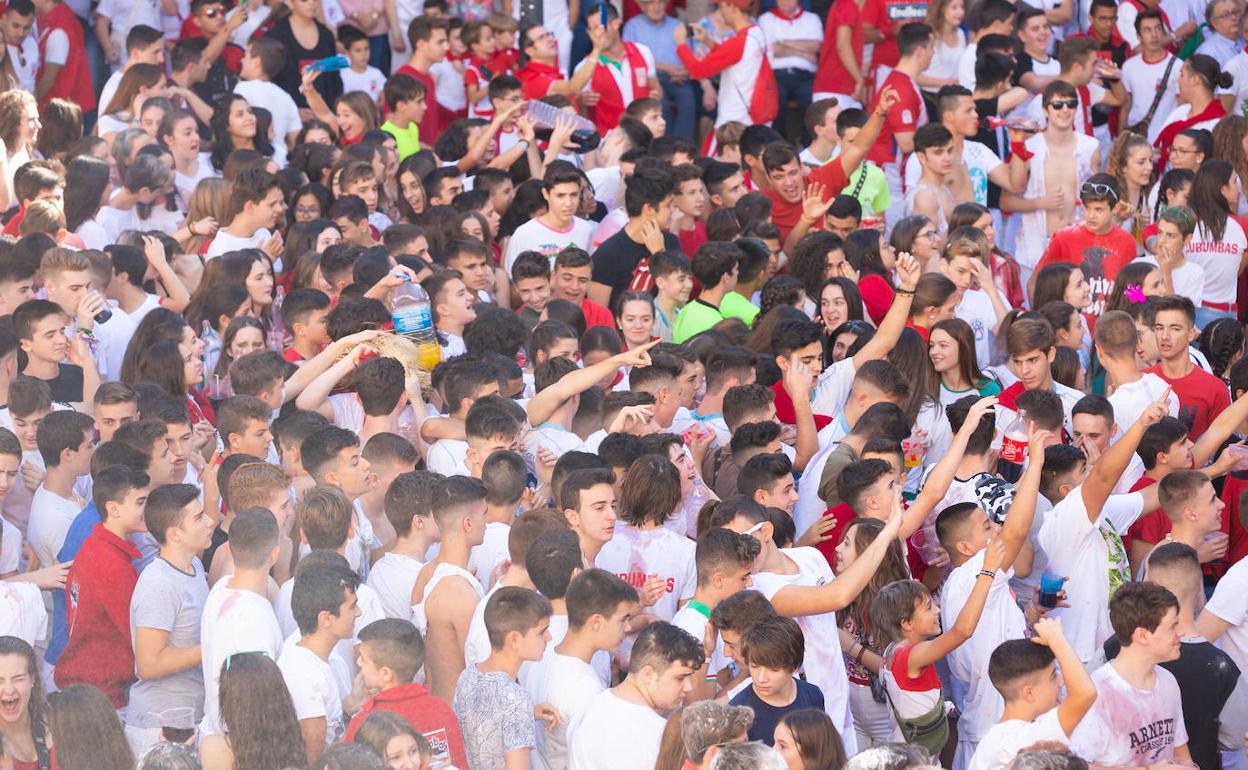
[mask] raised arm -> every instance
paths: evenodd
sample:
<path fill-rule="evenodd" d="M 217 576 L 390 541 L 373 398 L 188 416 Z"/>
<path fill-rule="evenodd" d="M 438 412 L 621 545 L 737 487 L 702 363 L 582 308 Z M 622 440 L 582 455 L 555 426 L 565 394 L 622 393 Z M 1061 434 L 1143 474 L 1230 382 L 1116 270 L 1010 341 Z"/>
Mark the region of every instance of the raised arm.
<path fill-rule="evenodd" d="M 527 409 L 530 425 L 538 425 L 548 420 L 561 405 L 570 398 L 586 390 L 623 366 L 645 367 L 650 364 L 649 350 L 659 343 L 658 339 L 641 347 L 624 352 L 593 365 L 571 372 L 552 385 L 536 394 L 528 403 Z"/>
<path fill-rule="evenodd" d="M 1223 444 L 1248 417 L 1248 392 L 1234 400 L 1229 408 L 1222 411 L 1213 421 L 1208 428 L 1195 443 L 1193 449 L 1194 467 L 1198 469 L 1205 465 Z"/>
<path fill-rule="evenodd" d="M 915 288 L 922 270 L 916 258 L 906 253 L 900 253 L 897 258 L 896 268 L 899 284 L 892 304 L 880 324 L 876 334 L 852 357 L 855 369 L 870 361 L 884 358 L 896 344 L 909 318 Z"/>
<path fill-rule="evenodd" d="M 867 122 L 851 142 L 843 143 L 839 161 L 847 178 L 855 171 L 877 140 L 889 113 L 899 100 L 899 95 L 890 87 L 883 90 L 875 107 L 871 112 Z M 911 150 L 913 131 L 906 135 L 911 138 Z"/>
<path fill-rule="evenodd" d="M 1035 635 L 1031 641 L 1050 647 L 1056 658 L 1066 687 L 1066 696 L 1057 709 L 1058 722 L 1068 737 L 1093 705 L 1097 696 L 1096 687 L 1073 648 L 1064 635 L 1060 618 L 1045 616 L 1034 624 Z"/>
<path fill-rule="evenodd" d="M 1049 431 L 1032 431 L 1029 436 L 1028 455 L 1029 460 L 1028 465 L 1017 487 L 1003 524 L 1000 536 L 1006 550 L 1003 567 L 1007 569 L 1013 565 L 1019 554 L 1028 543 L 1030 530 L 1034 518 L 1044 462 L 1044 447 L 1050 437 Z"/>
<path fill-rule="evenodd" d="M 958 465 L 962 459 L 971 436 L 977 428 L 982 420 L 997 403 L 996 397 L 988 397 L 978 400 L 969 410 L 965 421 L 953 439 L 948 450 L 933 469 L 917 498 L 904 514 L 900 535 L 904 540 L 920 528 L 934 507 L 945 497 L 952 482 Z"/>
<path fill-rule="evenodd" d="M 297 399 L 313 381 L 341 359 L 350 359 L 349 353 L 356 347 L 386 333 L 379 330 L 369 329 L 336 340 L 296 370 L 284 384 L 286 400 Z M 328 393 L 321 400 L 326 401 Z"/>
<path fill-rule="evenodd" d="M 798 617 L 833 612 L 849 605 L 861 592 L 878 568 L 891 544 L 898 535 L 902 519 L 901 498 L 899 492 L 895 498 L 891 515 L 884 528 L 868 548 L 846 569 L 834 580 L 819 586 L 787 586 L 776 593 L 771 599 L 778 614 L 790 617 Z"/>
<path fill-rule="evenodd" d="M 977 573 L 971 594 L 951 627 L 945 630 L 937 637 L 917 644 L 911 651 L 908 661 L 908 674 L 913 678 L 918 676 L 921 669 L 936 662 L 962 645 L 972 636 L 979 622 L 997 571 L 1001 567 L 1005 554 L 1005 547 L 999 539 L 989 542 L 985 549 L 983 570 Z"/>
<path fill-rule="evenodd" d="M 1171 391 L 1168 386 L 1161 398 L 1148 406 L 1137 420 L 1118 441 L 1109 447 L 1093 467 L 1087 479 L 1080 487 L 1083 502 L 1090 520 L 1094 522 L 1099 518 L 1102 508 L 1129 462 L 1147 428 L 1158 422 L 1169 413 L 1168 401 Z"/>

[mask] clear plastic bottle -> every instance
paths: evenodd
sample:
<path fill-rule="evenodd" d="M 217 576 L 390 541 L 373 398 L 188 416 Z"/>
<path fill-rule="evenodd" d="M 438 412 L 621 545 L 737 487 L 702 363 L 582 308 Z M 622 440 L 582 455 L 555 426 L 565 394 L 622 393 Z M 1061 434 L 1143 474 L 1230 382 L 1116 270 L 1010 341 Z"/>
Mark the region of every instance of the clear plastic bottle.
<path fill-rule="evenodd" d="M 271 351 L 283 353 L 285 349 L 285 329 L 282 317 L 282 306 L 284 301 L 285 293 L 283 286 L 278 286 L 270 311 L 270 326 L 267 336 L 267 346 Z"/>
<path fill-rule="evenodd" d="M 433 325 L 431 303 L 423 288 L 406 278 L 403 283 L 393 289 L 389 298 L 389 306 L 396 333 L 405 336 L 417 344 L 417 362 L 422 369 L 431 370 L 441 361 L 441 351 Z"/>
<path fill-rule="evenodd" d="M 548 141 L 552 131 L 559 122 L 572 121 L 575 127 L 570 140 L 578 146 L 568 148 L 580 155 L 589 152 L 596 148 L 601 141 L 601 137 L 592 121 L 544 102 L 532 100 L 527 103 L 526 112 L 537 129 L 537 137 L 543 141 Z"/>

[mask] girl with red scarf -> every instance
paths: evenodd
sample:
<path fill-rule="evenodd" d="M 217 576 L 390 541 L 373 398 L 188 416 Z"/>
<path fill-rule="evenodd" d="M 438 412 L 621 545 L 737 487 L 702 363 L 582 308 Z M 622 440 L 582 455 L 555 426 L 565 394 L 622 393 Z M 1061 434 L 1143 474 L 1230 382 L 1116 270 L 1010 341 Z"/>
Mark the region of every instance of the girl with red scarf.
<path fill-rule="evenodd" d="M 1158 163 L 1158 174 L 1167 169 L 1170 149 L 1175 138 L 1182 132 L 1189 129 L 1206 129 L 1212 131 L 1222 117 L 1227 115 L 1226 109 L 1214 96 L 1214 88 L 1229 88 L 1232 84 L 1232 76 L 1222 71 L 1215 58 L 1196 53 L 1183 64 L 1178 80 L 1179 104 L 1167 119 L 1155 143 L 1160 152 Z"/>

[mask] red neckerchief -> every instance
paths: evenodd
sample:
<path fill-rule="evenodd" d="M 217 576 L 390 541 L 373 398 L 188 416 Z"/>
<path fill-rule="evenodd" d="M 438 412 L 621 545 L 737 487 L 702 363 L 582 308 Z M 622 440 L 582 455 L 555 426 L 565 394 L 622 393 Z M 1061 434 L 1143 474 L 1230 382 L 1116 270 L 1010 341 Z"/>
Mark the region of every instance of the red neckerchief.
<path fill-rule="evenodd" d="M 1153 145 L 1161 150 L 1158 165 L 1159 173 L 1164 170 L 1168 162 L 1170 148 L 1174 139 L 1183 131 L 1200 123 L 1218 119 L 1228 114 L 1218 99 L 1213 99 L 1200 113 L 1167 125 L 1162 131 Z"/>
<path fill-rule="evenodd" d="M 785 14 L 777 7 L 772 9 L 770 12 L 777 17 L 790 22 L 797 20 L 803 14 L 803 10 L 800 6 L 796 8 L 795 13 L 791 16 Z"/>

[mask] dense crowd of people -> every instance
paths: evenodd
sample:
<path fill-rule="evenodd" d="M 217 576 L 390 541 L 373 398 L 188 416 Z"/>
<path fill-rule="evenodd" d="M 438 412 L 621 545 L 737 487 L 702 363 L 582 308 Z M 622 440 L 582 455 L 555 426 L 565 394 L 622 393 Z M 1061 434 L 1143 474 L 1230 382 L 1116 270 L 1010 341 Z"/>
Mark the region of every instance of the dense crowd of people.
<path fill-rule="evenodd" d="M 913 770 L 1237 770 L 1248 767 L 1248 347 L 1248 24 L 1242 0 L 735 0 L 346 0 L 6 0 L 0 17 L 0 770 Z"/>

